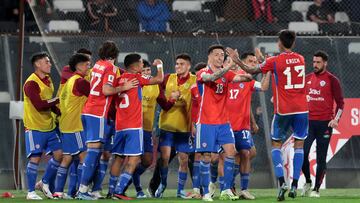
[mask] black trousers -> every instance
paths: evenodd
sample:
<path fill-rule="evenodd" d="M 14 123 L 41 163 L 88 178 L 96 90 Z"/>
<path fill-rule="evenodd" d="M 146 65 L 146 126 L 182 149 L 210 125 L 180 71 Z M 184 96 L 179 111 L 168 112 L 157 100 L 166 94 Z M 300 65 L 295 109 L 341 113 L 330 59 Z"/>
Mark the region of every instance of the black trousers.
<path fill-rule="evenodd" d="M 308 155 L 309 157 L 310 149 L 312 144 L 316 139 L 316 164 L 317 162 L 316 174 L 315 189 L 319 189 L 322 183 L 324 176 L 326 172 L 326 159 L 328 148 L 332 134 L 332 128 L 327 126 L 330 121 L 325 121 L 309 120 L 309 131 L 308 136 L 305 140 L 304 145 L 304 160 L 302 168 L 302 172 L 304 173 L 307 183 L 311 183 L 310 174 L 310 165 Z"/>
<path fill-rule="evenodd" d="M 161 180 L 160 173 L 160 164 L 161 158 L 158 158 L 154 172 L 152 177 L 149 183 L 149 191 L 155 193 L 155 192 L 160 184 Z M 194 153 L 191 153 L 189 156 L 189 160 L 188 164 L 191 180 L 192 178 L 192 174 L 194 158 Z M 176 155 L 176 153 L 175 149 L 172 149 L 171 152 L 169 162 L 170 164 L 172 160 L 173 160 Z"/>

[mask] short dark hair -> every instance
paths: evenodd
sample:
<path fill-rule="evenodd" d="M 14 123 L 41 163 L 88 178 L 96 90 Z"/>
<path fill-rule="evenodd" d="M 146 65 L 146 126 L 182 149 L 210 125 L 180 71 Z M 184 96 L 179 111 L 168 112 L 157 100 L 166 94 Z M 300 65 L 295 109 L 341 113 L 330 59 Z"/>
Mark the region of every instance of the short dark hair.
<path fill-rule="evenodd" d="M 317 57 L 321 57 L 323 61 L 328 61 L 328 54 L 324 51 L 320 50 L 316 52 L 315 52 L 314 56 Z"/>
<path fill-rule="evenodd" d="M 100 59 L 104 60 L 109 59 L 116 59 L 118 57 L 119 51 L 118 47 L 116 46 L 115 42 L 111 41 L 105 41 L 102 45 L 99 50 L 99 55 Z"/>
<path fill-rule="evenodd" d="M 133 64 L 137 62 L 140 62 L 138 61 L 142 58 L 141 57 L 139 54 L 135 53 L 131 53 L 131 54 L 126 55 L 124 61 L 125 68 L 128 68 Z"/>
<path fill-rule="evenodd" d="M 286 30 L 281 30 L 278 35 L 278 37 L 282 44 L 285 48 L 290 49 L 293 45 L 295 41 L 296 37 L 296 33 L 294 31 L 288 30 L 284 29 Z"/>
<path fill-rule="evenodd" d="M 75 52 L 78 53 L 92 55 L 92 52 L 89 50 L 85 48 L 81 48 Z"/>
<path fill-rule="evenodd" d="M 144 68 L 151 67 L 151 65 L 147 60 L 143 59 L 143 61 L 144 67 L 143 65 Z"/>
<path fill-rule="evenodd" d="M 37 61 L 46 57 L 50 57 L 49 56 L 46 52 L 38 52 L 36 53 L 35 53 L 32 55 L 30 60 L 32 65 L 34 66 L 35 62 L 37 62 Z"/>
<path fill-rule="evenodd" d="M 207 64 L 203 62 L 201 62 L 197 63 L 194 67 L 194 70 L 197 71 L 199 71 L 207 66 Z"/>
<path fill-rule="evenodd" d="M 178 54 L 176 57 L 176 61 L 178 59 L 182 59 L 188 61 L 190 64 L 191 62 L 191 58 L 189 54 L 185 53 L 180 53 L 182 54 Z"/>
<path fill-rule="evenodd" d="M 240 60 L 244 60 L 249 56 L 255 56 L 255 54 L 251 52 L 246 52 L 242 54 L 241 53 Z"/>
<path fill-rule="evenodd" d="M 77 53 L 75 54 L 70 58 L 69 62 L 69 66 L 71 70 L 71 71 L 75 72 L 76 70 L 76 65 L 79 63 L 86 62 L 90 61 L 90 60 L 89 56 L 81 53 Z"/>
<path fill-rule="evenodd" d="M 216 45 L 211 45 L 208 49 L 208 55 L 215 49 L 222 49 L 225 53 L 225 47 L 219 44 L 214 44 Z"/>

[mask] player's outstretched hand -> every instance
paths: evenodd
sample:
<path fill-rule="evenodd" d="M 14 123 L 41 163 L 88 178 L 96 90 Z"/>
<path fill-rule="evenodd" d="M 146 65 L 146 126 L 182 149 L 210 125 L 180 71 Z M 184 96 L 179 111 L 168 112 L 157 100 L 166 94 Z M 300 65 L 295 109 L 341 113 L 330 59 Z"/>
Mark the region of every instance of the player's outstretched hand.
<path fill-rule="evenodd" d="M 235 50 L 229 47 L 227 47 L 226 50 L 227 55 L 228 55 L 234 60 L 238 59 L 239 58 L 239 54 L 236 48 Z"/>
<path fill-rule="evenodd" d="M 335 128 L 339 127 L 338 126 L 338 121 L 335 119 L 334 119 L 330 121 L 328 125 L 328 127 Z"/>
<path fill-rule="evenodd" d="M 124 91 L 134 88 L 138 86 L 139 82 L 136 78 L 134 78 L 128 81 L 124 82 L 123 87 L 124 87 Z"/>
<path fill-rule="evenodd" d="M 231 57 L 227 57 L 226 60 L 223 65 L 224 68 L 231 68 L 231 66 L 235 65 Z"/>
<path fill-rule="evenodd" d="M 266 59 L 265 58 L 263 54 L 259 48 L 255 48 L 255 55 L 258 61 L 262 62 Z"/>
<path fill-rule="evenodd" d="M 161 59 L 155 59 L 153 63 L 153 66 L 156 66 L 160 64 L 162 65 L 163 63 Z"/>

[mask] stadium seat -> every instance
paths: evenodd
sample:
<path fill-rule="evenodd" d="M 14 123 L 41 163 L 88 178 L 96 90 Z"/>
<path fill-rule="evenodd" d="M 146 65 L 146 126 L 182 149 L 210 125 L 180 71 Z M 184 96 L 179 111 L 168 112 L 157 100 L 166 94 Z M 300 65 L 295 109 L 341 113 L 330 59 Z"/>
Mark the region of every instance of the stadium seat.
<path fill-rule="evenodd" d="M 308 10 L 309 6 L 313 4 L 313 1 L 294 1 L 292 4 L 291 10 L 293 11 L 297 11 L 301 13 L 302 13 L 304 21 L 305 19 L 306 21 L 306 14 Z"/>
<path fill-rule="evenodd" d="M 318 34 L 319 32 L 319 27 L 317 23 L 313 22 L 290 22 L 288 26 L 288 29 L 296 32 L 302 34 Z"/>
<path fill-rule="evenodd" d="M 83 3 L 81 0 L 54 0 L 53 5 L 54 3 L 54 8 L 59 10 L 65 13 L 68 12 L 84 12 L 85 10 Z"/>
<path fill-rule="evenodd" d="M 79 24 L 77 21 L 71 20 L 51 20 L 49 23 L 48 27 L 50 32 L 55 31 L 69 31 L 78 32 L 80 31 Z"/>
<path fill-rule="evenodd" d="M 173 22 L 175 21 L 171 22 L 171 30 L 176 33 L 187 32 L 195 32 L 199 30 L 204 30 L 204 26 L 203 25 L 199 23 L 189 22 Z"/>
<path fill-rule="evenodd" d="M 349 42 L 348 49 L 349 54 L 353 53 L 360 54 L 360 42 L 351 42 L 350 44 Z"/>
<path fill-rule="evenodd" d="M 0 21 L 0 32 L 17 32 L 18 28 L 18 24 L 14 22 L 6 21 Z"/>
<path fill-rule="evenodd" d="M 202 6 L 200 1 L 181 1 L 177 0 L 173 2 L 172 7 L 174 11 L 178 10 L 179 11 L 201 11 Z"/>
<path fill-rule="evenodd" d="M 335 22 L 349 23 L 350 21 L 349 17 L 346 12 L 336 12 L 335 15 Z"/>
<path fill-rule="evenodd" d="M 350 30 L 350 27 L 348 23 L 333 23 L 329 24 L 319 24 L 319 28 L 324 34 L 339 35 L 345 35 L 349 34 Z"/>
<path fill-rule="evenodd" d="M 279 51 L 278 44 L 275 42 L 262 42 L 260 43 L 259 43 L 257 47 L 261 48 L 259 49 L 264 49 L 265 53 L 267 54 L 271 54 L 278 53 Z"/>
<path fill-rule="evenodd" d="M 133 21 L 119 21 L 121 22 L 116 22 L 113 27 L 114 31 L 121 32 L 138 32 L 140 31 L 140 27 L 138 23 Z"/>
<path fill-rule="evenodd" d="M 292 12 L 288 13 L 287 18 L 287 22 L 302 22 L 303 20 L 303 16 L 301 12 L 297 11 L 290 11 Z"/>
<path fill-rule="evenodd" d="M 233 24 L 234 23 L 225 21 L 226 22 L 210 22 L 205 24 L 204 28 L 206 32 L 217 32 L 228 33 L 233 31 Z"/>
<path fill-rule="evenodd" d="M 0 91 L 0 103 L 9 103 L 10 101 L 10 96 L 9 92 L 6 92 Z"/>
<path fill-rule="evenodd" d="M 184 12 L 180 11 L 174 11 L 172 14 L 171 21 L 178 21 L 182 22 L 186 21 L 186 14 Z"/>
<path fill-rule="evenodd" d="M 126 55 L 133 53 L 135 53 L 133 52 L 122 52 L 120 53 L 119 54 L 117 60 L 118 62 L 123 63 Z M 134 52 L 136 53 L 140 55 L 142 59 L 149 60 L 149 57 L 147 53 L 140 52 Z M 153 61 L 149 61 L 150 65 L 152 62 Z"/>
<path fill-rule="evenodd" d="M 252 22 L 238 22 L 233 25 L 233 30 L 234 32 L 245 33 L 258 33 L 259 31 L 257 25 L 256 27 L 256 23 Z"/>
<path fill-rule="evenodd" d="M 216 21 L 215 16 L 211 11 L 203 11 L 205 12 L 199 11 L 188 11 L 186 15 L 187 19 L 192 21 L 193 22 L 214 22 Z"/>

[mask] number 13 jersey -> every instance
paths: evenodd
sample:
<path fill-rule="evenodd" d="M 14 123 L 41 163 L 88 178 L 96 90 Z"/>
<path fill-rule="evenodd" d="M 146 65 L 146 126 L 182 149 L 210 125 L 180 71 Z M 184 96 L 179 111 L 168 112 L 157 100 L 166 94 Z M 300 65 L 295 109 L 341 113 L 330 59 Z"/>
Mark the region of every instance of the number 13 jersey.
<path fill-rule="evenodd" d="M 283 52 L 277 56 L 269 57 L 264 63 L 260 65 L 260 68 L 263 73 L 270 71 L 272 72 L 272 88 L 273 92 L 274 114 L 285 115 L 308 113 L 308 106 L 306 98 L 305 79 L 305 66 L 304 57 L 298 53 L 290 52 Z"/>
<path fill-rule="evenodd" d="M 230 71 L 226 73 L 220 78 L 213 82 L 213 81 L 204 82 L 202 79 L 202 74 L 213 74 L 212 70 L 208 67 L 201 69 L 197 74 L 197 80 L 198 84 L 199 92 L 201 96 L 201 101 L 199 109 L 199 114 L 197 123 L 204 124 L 224 124 L 229 123 L 228 110 L 227 112 L 226 103 L 228 91 L 228 84 L 232 81 L 236 74 Z"/>
<path fill-rule="evenodd" d="M 105 96 L 102 91 L 103 85 L 109 85 L 116 88 L 117 82 L 117 77 L 120 72 L 119 71 L 118 67 L 109 62 L 105 60 L 98 60 L 94 66 L 91 72 L 90 93 L 82 112 L 83 115 L 88 115 L 96 117 L 100 117 L 107 118 L 110 105 L 112 101 L 113 96 Z"/>

